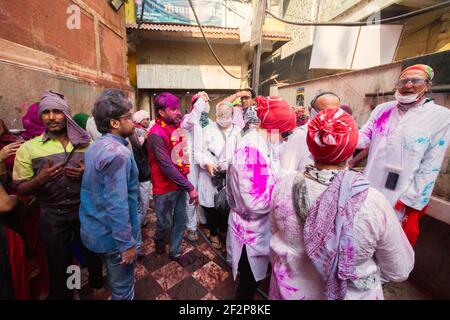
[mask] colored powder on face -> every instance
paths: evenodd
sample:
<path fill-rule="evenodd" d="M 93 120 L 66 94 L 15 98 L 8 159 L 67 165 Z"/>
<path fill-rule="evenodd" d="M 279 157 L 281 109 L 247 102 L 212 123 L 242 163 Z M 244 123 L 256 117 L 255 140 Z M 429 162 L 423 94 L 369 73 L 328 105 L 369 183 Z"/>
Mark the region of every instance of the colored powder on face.
<path fill-rule="evenodd" d="M 441 140 L 440 139 L 438 143 L 439 145 L 440 146 L 444 146 L 445 145 L 445 141 L 446 140 L 442 139 Z"/>
<path fill-rule="evenodd" d="M 386 130 L 387 124 L 393 109 L 392 108 L 382 113 L 375 121 L 375 128 L 378 132 L 382 133 Z"/>

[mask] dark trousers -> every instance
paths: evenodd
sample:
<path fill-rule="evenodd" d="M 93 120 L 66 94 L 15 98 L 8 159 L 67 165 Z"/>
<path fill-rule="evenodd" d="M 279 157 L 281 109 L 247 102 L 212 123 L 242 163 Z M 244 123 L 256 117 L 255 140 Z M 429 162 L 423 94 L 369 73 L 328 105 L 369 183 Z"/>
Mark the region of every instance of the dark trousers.
<path fill-rule="evenodd" d="M 157 226 L 155 236 L 154 238 L 157 245 L 161 245 L 165 244 L 165 239 L 170 232 L 171 234 L 171 241 L 169 254 L 173 257 L 177 257 L 181 255 L 181 246 L 186 226 L 186 214 L 187 192 L 182 190 L 176 190 L 163 194 L 157 195 L 153 195 L 154 199 L 155 211 L 157 219 Z"/>
<path fill-rule="evenodd" d="M 211 236 L 218 236 L 218 232 L 220 228 L 222 231 L 222 216 L 219 211 L 218 212 L 215 208 L 211 208 L 202 206 L 203 210 L 206 212 L 207 224 Z"/>
<path fill-rule="evenodd" d="M 97 289 L 103 287 L 102 263 L 101 258 L 94 253 L 85 248 L 80 239 L 80 223 L 78 210 L 67 212 L 60 212 L 56 210 L 42 209 L 40 220 L 40 228 L 45 247 L 48 264 L 50 280 L 50 293 L 48 298 L 52 300 L 71 300 L 73 297 L 73 291 L 69 290 L 67 286 L 67 278 L 72 275 L 67 273 L 68 266 L 72 265 L 72 253 L 71 244 L 72 240 L 79 241 L 81 249 L 85 256 L 89 274 L 89 283 L 91 287 Z"/>
<path fill-rule="evenodd" d="M 254 300 L 254 296 L 259 284 L 255 279 L 252 271 L 249 262 L 245 245 L 244 244 L 238 266 L 239 276 L 239 282 L 236 294 L 236 300 Z"/>

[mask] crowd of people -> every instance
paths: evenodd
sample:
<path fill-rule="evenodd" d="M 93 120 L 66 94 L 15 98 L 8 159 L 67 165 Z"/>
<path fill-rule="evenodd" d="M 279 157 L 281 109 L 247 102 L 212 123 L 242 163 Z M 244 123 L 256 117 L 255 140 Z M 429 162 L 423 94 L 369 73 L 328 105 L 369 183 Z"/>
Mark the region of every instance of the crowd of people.
<path fill-rule="evenodd" d="M 395 100 L 376 106 L 365 125 L 359 130 L 350 108 L 334 92 L 318 91 L 308 109 L 299 106 L 293 107 L 280 97 L 256 96 L 252 89 L 241 90 L 219 102 L 215 108 L 215 121 L 210 118 L 210 98 L 205 91 L 192 96 L 189 112 L 183 116 L 180 111 L 180 99 L 167 91 L 154 98 L 155 120 L 143 109 L 132 114 L 133 104 L 121 90 L 106 89 L 96 101 L 90 115 L 82 113 L 71 116 L 69 103 L 63 94 L 48 91 L 28 109 L 22 120 L 24 130 L 14 135 L 0 120 L 0 299 L 73 299 L 74 291 L 67 286 L 67 267 L 75 263 L 87 267 L 92 297 L 97 300 L 106 298 L 103 268 L 107 269 L 107 280 L 114 300 L 130 300 L 134 298 L 135 264 L 141 253 L 141 228 L 147 224 L 150 206 L 156 216 L 155 247 L 156 253 L 163 256 L 169 243 L 169 258 L 184 267 L 195 262 L 182 253 L 181 244 L 184 237 L 191 242 L 199 241 L 199 224 L 205 225 L 210 245 L 217 250 L 226 249 L 226 256 L 237 284 L 236 300 L 252 300 L 261 280 L 270 276 L 269 298 L 293 300 L 312 299 L 383 299 L 383 283 L 405 281 L 414 267 L 414 246 L 419 236 L 419 222 L 426 209 L 450 139 L 450 111 L 425 96 L 432 84 L 433 70 L 427 65 L 415 65 L 402 70 L 396 85 Z M 358 162 L 367 157 L 364 173 L 357 168 Z"/>

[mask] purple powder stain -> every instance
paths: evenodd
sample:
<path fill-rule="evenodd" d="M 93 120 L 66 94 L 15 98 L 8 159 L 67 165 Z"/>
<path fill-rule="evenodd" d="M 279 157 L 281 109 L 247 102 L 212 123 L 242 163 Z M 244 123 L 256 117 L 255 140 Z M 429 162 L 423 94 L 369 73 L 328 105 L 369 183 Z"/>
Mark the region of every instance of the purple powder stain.
<path fill-rule="evenodd" d="M 281 265 L 279 261 L 278 260 L 274 268 L 274 273 L 280 286 L 280 287 L 289 292 L 297 292 L 300 290 L 299 289 L 289 285 L 284 280 L 291 279 L 291 275 L 287 267 L 282 265 Z"/>
<path fill-rule="evenodd" d="M 242 244 L 251 245 L 255 244 L 256 240 L 256 236 L 247 238 L 248 235 L 254 233 L 249 230 L 245 230 L 243 226 L 239 223 L 236 223 L 235 226 L 238 238 L 239 238 L 239 240 Z"/>
<path fill-rule="evenodd" d="M 261 173 L 267 171 L 267 165 L 258 150 L 253 148 L 247 147 L 245 148 L 246 158 L 245 171 L 253 173 L 252 186 L 252 190 L 250 193 L 257 198 L 260 198 L 264 196 L 266 190 L 268 175 Z"/>
<path fill-rule="evenodd" d="M 375 130 L 376 130 L 382 134 L 386 132 L 383 132 L 386 130 L 387 124 L 389 120 L 393 109 L 392 108 L 384 112 L 376 119 L 374 124 L 375 126 Z"/>

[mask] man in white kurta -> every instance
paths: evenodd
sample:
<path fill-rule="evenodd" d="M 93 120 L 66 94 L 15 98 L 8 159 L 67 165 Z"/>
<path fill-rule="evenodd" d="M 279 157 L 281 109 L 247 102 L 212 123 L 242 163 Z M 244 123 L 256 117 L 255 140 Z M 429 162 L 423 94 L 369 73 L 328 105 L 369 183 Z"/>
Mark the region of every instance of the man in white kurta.
<path fill-rule="evenodd" d="M 387 198 L 392 206 L 401 203 L 404 207 L 419 211 L 423 210 L 427 205 L 431 196 L 435 181 L 438 175 L 443 161 L 450 136 L 450 110 L 434 103 L 432 99 L 427 99 L 424 95 L 430 86 L 434 71 L 429 66 L 421 65 L 415 65 L 406 69 L 401 73 L 395 94 L 396 100 L 379 105 L 375 108 L 366 124 L 361 128 L 358 149 L 370 148 L 367 165 L 364 173 L 373 186 L 383 193 Z M 403 219 L 405 209 L 396 211 L 399 220 Z"/>
<path fill-rule="evenodd" d="M 384 196 L 374 188 L 370 188 L 367 197 L 355 217 L 353 224 L 356 249 L 356 273 L 357 277 L 354 281 L 350 281 L 345 300 L 383 300 L 382 279 L 386 281 L 400 282 L 406 280 L 414 266 L 414 252 L 404 234 L 392 208 Z M 274 188 L 272 200 L 272 211 L 270 217 L 270 227 L 272 235 L 270 243 L 270 253 L 272 264 L 272 275 L 269 296 L 270 300 L 324 300 L 324 284 L 323 280 L 306 253 L 303 238 L 303 227 L 293 205 L 293 186 L 296 175 L 301 173 L 289 173 L 281 179 Z M 326 190 L 327 186 L 306 178 L 306 186 L 310 203 L 314 203 L 321 194 Z"/>
<path fill-rule="evenodd" d="M 369 187 L 369 182 L 359 173 L 348 171 L 346 162 L 353 155 L 358 139 L 358 132 L 356 123 L 350 115 L 340 110 L 325 110 L 311 121 L 308 128 L 307 143 L 315 161 L 314 166 L 309 166 L 303 171 L 289 174 L 280 179 L 273 191 L 271 208 L 270 225 L 272 236 L 270 243 L 270 253 L 272 265 L 272 274 L 269 297 L 275 299 L 301 300 L 306 299 L 383 299 L 381 277 L 394 281 L 402 281 L 406 279 L 414 266 L 414 253 L 397 220 L 393 209 L 383 195 L 378 191 Z"/>
<path fill-rule="evenodd" d="M 270 239 L 269 222 L 269 209 L 272 191 L 276 181 L 279 170 L 279 160 L 276 159 L 277 147 L 284 133 L 292 132 L 295 127 L 295 115 L 291 107 L 283 99 L 276 97 L 257 97 L 256 100 L 258 104 L 256 109 L 261 122 L 261 127 L 248 132 L 239 142 L 228 171 L 227 192 L 228 201 L 231 209 L 228 221 L 227 246 L 227 260 L 231 263 L 234 280 L 240 271 L 240 278 L 236 295 L 236 299 L 241 300 L 253 299 L 258 283 L 266 277 L 269 260 L 269 243 Z"/>
<path fill-rule="evenodd" d="M 217 249 L 222 249 L 218 235 L 218 230 L 221 225 L 220 221 L 221 219 L 220 213 L 215 208 L 214 196 L 218 191 L 212 180 L 213 176 L 219 171 L 227 171 L 228 167 L 228 160 L 231 160 L 231 156 L 234 152 L 237 137 L 239 137 L 241 128 L 232 123 L 233 111 L 233 107 L 220 103 L 216 106 L 216 122 L 210 121 L 206 127 L 201 131 L 201 135 L 196 135 L 196 141 L 193 152 L 195 161 L 199 166 L 198 193 L 199 191 L 199 204 L 206 213 L 209 232 L 212 245 Z"/>
<path fill-rule="evenodd" d="M 202 130 L 211 120 L 208 116 L 209 110 L 208 95 L 204 92 L 200 92 L 193 97 L 191 103 L 191 111 L 183 117 L 181 124 L 181 128 L 184 129 L 189 152 L 190 171 L 187 177 L 197 191 L 198 189 L 199 165 L 194 160 L 194 143 L 201 143 L 202 139 Z M 187 218 L 187 239 L 192 242 L 196 242 L 198 239 L 197 227 L 198 229 L 198 220 L 205 225 L 206 222 L 206 218 L 202 212 L 199 212 L 199 216 L 197 216 L 197 212 L 200 208 L 192 204 L 190 204 L 188 199 L 186 208 Z"/>

